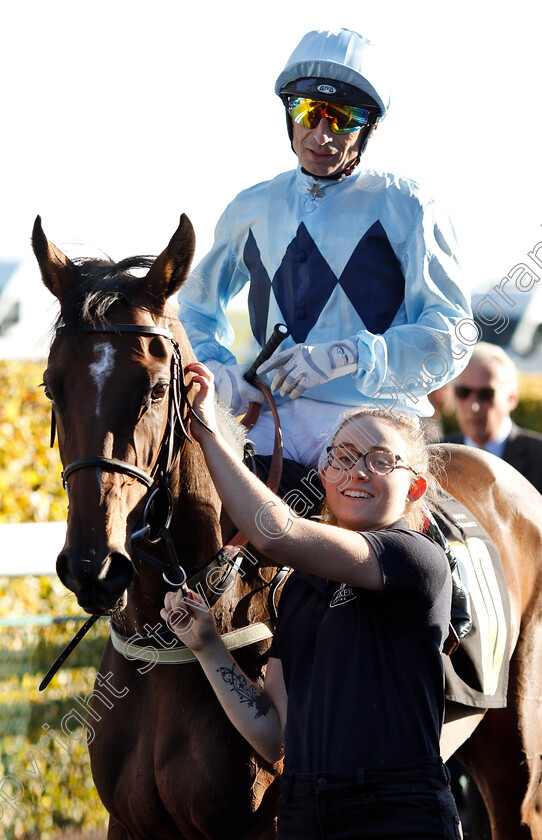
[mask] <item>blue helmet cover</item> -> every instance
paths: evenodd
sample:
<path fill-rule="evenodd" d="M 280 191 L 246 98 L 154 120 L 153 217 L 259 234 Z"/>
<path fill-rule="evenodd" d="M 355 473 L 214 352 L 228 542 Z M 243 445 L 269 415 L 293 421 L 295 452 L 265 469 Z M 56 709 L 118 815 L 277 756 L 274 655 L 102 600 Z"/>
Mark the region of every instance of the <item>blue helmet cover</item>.
<path fill-rule="evenodd" d="M 366 94 L 375 101 L 380 110 L 380 120 L 385 118 L 389 106 L 390 90 L 387 73 L 377 49 L 370 40 L 351 30 L 342 29 L 334 31 L 316 30 L 308 32 L 302 39 L 291 55 L 275 83 L 275 91 L 280 97 L 282 89 L 298 79 L 306 78 L 332 80 L 351 85 Z"/>

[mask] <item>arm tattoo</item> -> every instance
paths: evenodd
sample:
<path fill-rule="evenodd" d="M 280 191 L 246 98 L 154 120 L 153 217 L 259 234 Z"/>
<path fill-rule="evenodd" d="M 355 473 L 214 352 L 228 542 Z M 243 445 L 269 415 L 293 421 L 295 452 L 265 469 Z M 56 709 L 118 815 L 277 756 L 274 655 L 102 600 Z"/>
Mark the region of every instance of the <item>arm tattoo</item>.
<path fill-rule="evenodd" d="M 235 673 L 235 663 L 231 668 L 221 667 L 217 669 L 225 683 L 231 685 L 231 690 L 237 694 L 241 703 L 248 703 L 249 707 L 255 707 L 256 711 L 255 718 L 266 715 L 272 704 L 269 698 L 258 689 L 247 681 L 243 674 Z"/>

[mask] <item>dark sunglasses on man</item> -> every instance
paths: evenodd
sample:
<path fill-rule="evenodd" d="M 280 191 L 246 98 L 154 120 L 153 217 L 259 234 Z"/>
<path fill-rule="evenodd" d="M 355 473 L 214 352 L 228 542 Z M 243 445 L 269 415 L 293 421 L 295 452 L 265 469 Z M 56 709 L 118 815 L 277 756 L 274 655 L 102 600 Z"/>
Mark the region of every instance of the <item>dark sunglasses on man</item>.
<path fill-rule="evenodd" d="M 467 400 L 473 393 L 482 402 L 493 402 L 495 395 L 495 389 L 490 387 L 474 388 L 458 385 L 454 387 L 455 396 L 461 400 Z"/>

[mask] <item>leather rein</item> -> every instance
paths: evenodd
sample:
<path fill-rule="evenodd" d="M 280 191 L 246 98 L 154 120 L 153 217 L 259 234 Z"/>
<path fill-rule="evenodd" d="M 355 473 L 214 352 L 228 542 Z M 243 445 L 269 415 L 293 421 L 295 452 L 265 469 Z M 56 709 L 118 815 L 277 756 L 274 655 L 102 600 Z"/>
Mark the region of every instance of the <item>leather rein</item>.
<path fill-rule="evenodd" d="M 239 531 L 220 549 L 209 562 L 189 579 L 179 561 L 169 530 L 173 513 L 173 499 L 170 487 L 170 468 L 179 451 L 181 439 L 193 444 L 186 427 L 185 417 L 190 415 L 210 431 L 188 399 L 188 390 L 185 381 L 180 347 L 170 329 L 147 325 L 123 324 L 88 325 L 72 330 L 62 325 L 56 330 L 56 335 L 74 332 L 122 334 L 145 336 L 159 336 L 169 340 L 173 348 L 169 391 L 168 422 L 155 465 L 149 473 L 127 462 L 102 456 L 82 457 L 64 467 L 61 476 L 67 493 L 68 477 L 80 469 L 92 468 L 125 474 L 143 483 L 148 490 L 141 523 L 132 533 L 131 542 L 143 540 L 153 544 L 161 543 L 166 559 L 161 560 L 134 546 L 132 552 L 137 558 L 159 570 L 168 585 L 179 588 L 186 595 L 189 588 L 201 591 L 205 581 L 214 576 L 219 578 L 220 590 L 213 586 L 210 593 L 204 593 L 208 606 L 213 606 L 228 588 L 232 576 L 238 573 L 243 555 L 241 549 L 249 542 Z M 268 604 L 272 622 L 260 623 L 268 632 L 245 633 L 248 627 L 238 632 L 244 641 L 237 645 L 235 638 L 229 640 L 232 649 L 272 635 L 270 625 L 276 618 L 275 593 L 290 570 L 286 567 L 278 570 L 270 585 Z M 266 396 L 275 420 L 275 445 L 268 484 L 275 492 L 278 488 L 282 469 L 282 455 L 280 425 L 273 398 L 268 388 L 261 383 L 254 383 Z M 93 614 L 85 623 L 48 672 L 39 687 L 42 691 L 63 662 L 99 617 Z M 126 644 L 133 642 L 133 638 L 123 636 L 110 621 L 111 638 L 115 648 L 123 652 Z M 165 500 L 166 513 L 161 524 L 151 524 L 153 507 L 161 497 Z M 50 446 L 54 444 L 56 429 L 55 411 L 52 406 Z M 137 642 L 143 644 L 155 638 L 138 636 Z M 194 661 L 182 656 L 172 661 Z M 178 650 L 189 651 L 183 644 Z M 230 637 L 238 631 L 226 635 Z"/>

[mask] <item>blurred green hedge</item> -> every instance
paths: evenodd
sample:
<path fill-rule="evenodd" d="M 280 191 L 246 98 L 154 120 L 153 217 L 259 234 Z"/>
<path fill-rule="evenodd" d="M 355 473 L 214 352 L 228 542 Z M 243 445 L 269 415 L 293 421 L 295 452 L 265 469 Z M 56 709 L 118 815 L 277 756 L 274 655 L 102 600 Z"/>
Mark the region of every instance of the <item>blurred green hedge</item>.
<path fill-rule="evenodd" d="M 542 433 L 542 373 L 540 374 L 521 374 L 519 379 L 520 385 L 520 401 L 518 406 L 512 415 L 515 422 L 520 426 Z"/>
<path fill-rule="evenodd" d="M 2 396 L 0 403 L 0 524 L 26 522 L 64 521 L 67 514 L 67 502 L 60 478 L 61 467 L 57 446 L 50 448 L 50 404 L 40 387 L 44 365 L 36 363 L 12 361 L 0 361 L 0 392 Z"/>
<path fill-rule="evenodd" d="M 38 689 L 41 679 L 82 624 L 77 618 L 81 613 L 73 595 L 67 592 L 57 578 L 28 576 L 15 578 L 0 577 L 0 628 L 2 652 L 0 667 L 0 778 L 14 775 L 24 786 L 24 793 L 18 805 L 22 814 L 2 799 L 3 814 L 0 820 L 0 835 L 8 840 L 46 840 L 56 835 L 60 829 L 105 827 L 107 816 L 93 784 L 88 753 L 84 740 L 69 740 L 62 735 L 61 720 L 72 709 L 79 709 L 72 696 L 76 693 L 85 696 L 91 691 L 108 633 L 107 621 L 98 621 L 42 693 Z M 36 616 L 51 619 L 68 615 L 71 620 L 40 626 L 36 622 Z M 5 781 L 5 793 L 16 799 L 19 793 L 14 783 Z M 54 729 L 68 746 L 67 750 L 47 735 Z M 21 626 L 6 626 L 6 620 L 22 622 Z"/>
<path fill-rule="evenodd" d="M 92 828 L 105 826 L 108 818 L 93 785 L 87 747 L 73 739 L 67 752 L 50 738 L 41 747 L 56 763 L 50 763 L 36 751 L 36 746 L 45 735 L 44 724 L 59 732 L 61 719 L 73 707 L 73 693 L 87 694 L 92 688 L 108 631 L 106 622 L 98 622 L 41 694 L 37 689 L 42 677 L 82 624 L 74 618 L 81 613 L 74 598 L 55 577 L 0 578 L 0 619 L 37 616 L 75 616 L 72 621 L 44 626 L 1 626 L 0 695 L 0 776 L 13 775 L 25 785 L 24 794 L 19 805 L 23 813 L 19 813 L 2 799 L 3 813 L 0 822 L 0 835 L 8 840 L 50 838 L 64 828 Z M 57 447 L 50 449 L 50 405 L 40 386 L 44 364 L 3 360 L 0 367 L 0 523 L 65 521 L 67 513 L 67 502 L 60 478 L 61 466 Z M 23 773 L 37 766 L 43 778 L 44 790 L 38 776 Z M 6 782 L 6 794 L 17 797 L 17 788 Z"/>

